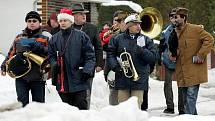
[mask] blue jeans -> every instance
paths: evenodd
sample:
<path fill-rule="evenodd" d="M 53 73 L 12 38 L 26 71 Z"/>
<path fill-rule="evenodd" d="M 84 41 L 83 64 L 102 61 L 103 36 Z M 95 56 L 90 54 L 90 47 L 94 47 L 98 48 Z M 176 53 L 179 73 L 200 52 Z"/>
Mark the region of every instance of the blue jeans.
<path fill-rule="evenodd" d="M 197 85 L 196 85 L 188 87 L 182 87 L 183 94 L 184 100 L 184 108 L 185 114 L 197 115 L 196 103 L 197 101 L 198 93 L 200 84 L 199 84 Z"/>

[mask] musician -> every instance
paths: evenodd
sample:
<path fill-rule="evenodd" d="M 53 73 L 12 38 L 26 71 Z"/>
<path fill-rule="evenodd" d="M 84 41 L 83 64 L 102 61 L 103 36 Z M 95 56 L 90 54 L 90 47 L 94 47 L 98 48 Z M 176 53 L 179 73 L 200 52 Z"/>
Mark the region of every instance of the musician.
<path fill-rule="evenodd" d="M 98 32 L 97 27 L 93 24 L 86 22 L 86 14 L 90 12 L 84 8 L 83 4 L 79 3 L 74 3 L 76 4 L 72 4 L 71 8 L 73 12 L 74 19 L 74 23 L 73 27 L 76 29 L 80 30 L 84 32 L 88 35 L 95 50 L 96 62 L 96 66 L 95 71 L 98 72 L 102 71 L 103 63 L 103 51 L 102 47 L 101 42 L 99 39 L 99 35 Z M 93 76 L 92 78 L 90 78 L 88 82 L 91 84 L 90 89 L 88 91 L 88 97 L 87 95 L 88 100 L 88 104 L 90 104 L 91 90 L 93 80 Z M 88 105 L 88 108 L 90 108 L 90 105 Z"/>
<path fill-rule="evenodd" d="M 138 15 L 134 14 L 127 17 L 125 20 L 127 30 L 123 33 L 118 35 L 110 40 L 108 47 L 107 60 L 112 70 L 115 71 L 115 89 L 118 90 L 118 101 L 121 102 L 125 101 L 130 97 L 135 95 L 138 99 L 138 107 L 141 108 L 141 105 L 143 101 L 143 92 L 148 89 L 149 68 L 149 64 L 155 62 L 156 58 L 156 50 L 153 41 L 146 36 L 140 33 L 141 29 L 140 24 L 141 22 Z M 131 78 L 125 77 L 126 73 L 123 71 L 122 66 L 122 62 L 120 56 L 125 51 L 129 53 L 131 57 L 133 62 L 130 65 L 133 63 L 134 67 L 131 66 L 130 71 L 134 71 L 134 69 L 135 69 L 139 77 L 136 81 L 132 81 L 134 80 L 134 76 Z"/>
<path fill-rule="evenodd" d="M 10 70 L 13 70 L 15 74 L 19 74 L 24 70 L 29 67 L 29 63 L 26 64 L 26 57 L 23 56 L 23 52 L 29 52 L 29 51 L 42 57 L 46 57 L 47 53 L 48 41 L 51 36 L 51 34 L 46 31 L 42 31 L 40 23 L 41 23 L 41 19 L 40 15 L 36 12 L 35 11 L 31 11 L 26 15 L 25 20 L 27 26 L 21 33 L 17 35 L 6 57 L 1 66 L 1 75 L 4 76 L 6 75 L 6 64 L 9 59 L 13 57 L 14 57 L 14 59 L 10 61 Z M 32 99 L 32 101 L 41 102 L 45 102 L 45 82 L 43 78 L 43 75 L 40 69 L 40 65 L 37 64 L 31 60 L 30 59 L 31 66 L 30 64 L 31 70 L 26 75 L 20 76 L 22 75 L 16 75 L 21 77 L 15 79 L 15 83 L 17 96 L 17 100 L 21 102 L 22 102 L 23 106 L 26 106 L 29 102 L 29 91 L 31 91 Z"/>
<path fill-rule="evenodd" d="M 106 45 L 106 47 L 104 48 L 107 48 L 107 49 L 103 49 L 107 52 L 108 50 L 108 42 L 110 41 L 110 38 L 112 38 L 125 31 L 126 27 L 125 27 L 126 25 L 124 21 L 125 19 L 128 15 L 126 12 L 118 10 L 119 11 L 116 11 L 113 15 L 113 24 L 112 29 L 114 29 L 110 32 L 109 33 L 103 42 L 104 44 L 105 42 L 104 46 Z M 104 76 L 107 83 L 108 81 L 110 93 L 109 94 L 109 104 L 112 105 L 117 105 L 118 103 L 118 98 L 117 100 L 118 95 L 118 91 L 114 89 L 114 83 L 115 79 L 113 78 L 111 68 L 110 68 L 108 63 L 106 62 L 108 61 L 105 61 L 104 72 Z"/>
<path fill-rule="evenodd" d="M 83 32 L 72 27 L 71 27 L 74 22 L 74 18 L 72 15 L 72 11 L 68 9 L 61 9 L 61 11 L 58 15 L 58 21 L 60 25 L 60 31 L 53 36 L 49 42 L 48 53 L 53 73 L 52 77 L 53 84 L 56 85 L 56 88 L 62 100 L 70 105 L 75 106 L 82 110 L 88 109 L 87 92 L 90 87 L 88 79 L 94 77 L 94 72 L 96 60 L 95 59 L 95 52 L 93 47 L 88 36 Z"/>

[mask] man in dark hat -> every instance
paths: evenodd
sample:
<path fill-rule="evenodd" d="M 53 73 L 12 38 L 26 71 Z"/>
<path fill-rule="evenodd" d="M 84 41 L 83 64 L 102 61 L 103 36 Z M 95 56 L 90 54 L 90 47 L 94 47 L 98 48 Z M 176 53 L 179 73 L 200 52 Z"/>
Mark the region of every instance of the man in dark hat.
<path fill-rule="evenodd" d="M 175 29 L 178 36 L 178 40 L 179 44 L 177 52 L 176 69 L 176 78 L 178 87 L 182 88 L 183 95 L 184 99 L 185 114 L 197 115 L 197 113 L 196 104 L 199 90 L 200 84 L 208 82 L 207 65 L 207 54 L 213 49 L 214 39 L 212 35 L 206 31 L 201 26 L 193 24 L 188 23 L 187 21 L 188 13 L 188 8 L 178 7 L 176 9 L 176 15 L 174 16 L 176 25 L 176 29 Z"/>
<path fill-rule="evenodd" d="M 47 55 L 48 41 L 51 36 L 48 32 L 42 30 L 41 27 L 41 20 L 40 16 L 37 12 L 33 11 L 31 11 L 26 15 L 25 20 L 27 26 L 23 31 L 23 32 L 17 35 L 6 57 L 1 66 L 1 75 L 5 77 L 7 71 L 9 75 L 16 79 L 15 86 L 16 86 L 17 100 L 21 102 L 22 102 L 23 106 L 26 106 L 29 102 L 29 91 L 31 91 L 32 99 L 32 101 L 41 102 L 45 102 L 45 86 L 44 75 L 41 70 L 39 65 L 34 62 L 36 60 L 31 60 L 29 57 L 30 63 L 23 54 L 25 52 L 30 52 L 46 59 Z M 26 68 L 30 68 L 30 70 L 26 70 L 21 75 L 20 71 L 21 72 Z M 14 67 L 7 70 L 6 69 L 6 65 L 8 65 L 8 67 Z M 10 63 L 5 64 L 7 63 L 10 58 Z M 15 74 L 17 75 L 12 75 Z"/>
<path fill-rule="evenodd" d="M 75 28 L 84 32 L 89 36 L 91 41 L 93 45 L 95 50 L 96 60 L 96 69 L 95 67 L 96 72 L 100 72 L 102 70 L 103 64 L 103 52 L 101 42 L 99 39 L 99 36 L 98 31 L 96 26 L 92 24 L 86 22 L 86 13 L 89 13 L 89 11 L 84 9 L 84 7 L 81 3 L 77 3 L 72 5 L 71 8 L 73 12 L 74 20 L 74 28 Z M 88 104 L 90 107 L 90 100 L 91 90 L 93 78 L 91 78 L 88 80 L 90 87 L 90 89 L 88 95 Z"/>

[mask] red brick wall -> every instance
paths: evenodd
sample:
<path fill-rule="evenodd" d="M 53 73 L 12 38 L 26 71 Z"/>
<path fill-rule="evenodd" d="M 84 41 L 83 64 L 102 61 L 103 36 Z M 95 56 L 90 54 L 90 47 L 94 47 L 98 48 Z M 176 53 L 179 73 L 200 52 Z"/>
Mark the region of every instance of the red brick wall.
<path fill-rule="evenodd" d="M 37 9 L 37 11 L 40 11 L 42 19 L 42 25 L 46 25 L 47 22 L 51 13 L 55 12 L 59 12 L 61 8 L 71 8 L 71 5 L 75 3 L 78 3 L 78 0 L 41 0 L 36 4 L 43 7 Z M 84 8 L 90 11 L 90 3 L 84 3 Z M 90 17 L 91 13 L 88 13 L 87 16 L 87 22 L 88 22 L 92 21 L 90 20 L 91 16 Z"/>

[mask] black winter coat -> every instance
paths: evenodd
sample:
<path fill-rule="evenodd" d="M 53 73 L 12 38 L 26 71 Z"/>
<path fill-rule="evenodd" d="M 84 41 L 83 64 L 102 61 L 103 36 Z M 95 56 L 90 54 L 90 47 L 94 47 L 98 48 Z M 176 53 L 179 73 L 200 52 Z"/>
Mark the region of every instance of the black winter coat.
<path fill-rule="evenodd" d="M 57 64 L 57 52 L 58 50 L 60 54 L 62 54 L 64 65 L 64 73 L 65 77 L 64 82 L 65 91 L 68 92 L 75 92 L 83 90 L 87 90 L 89 87 L 86 76 L 91 77 L 94 75 L 95 65 L 96 62 L 94 49 L 91 43 L 89 38 L 84 32 L 77 30 L 73 28 L 72 30 L 71 28 L 71 36 L 66 42 L 63 38 L 62 34 L 62 30 L 55 34 L 51 39 L 49 43 L 48 50 L 49 59 L 51 64 L 53 73 L 52 78 L 53 84 L 56 85 L 57 90 L 59 91 L 61 86 L 57 79 L 58 72 L 59 72 Z M 67 43 L 66 45 L 64 44 Z"/>
<path fill-rule="evenodd" d="M 96 26 L 92 24 L 88 23 L 86 23 L 82 25 L 80 29 L 79 27 L 81 26 L 74 24 L 74 28 L 78 29 L 79 31 L 79 29 L 84 32 L 89 36 L 91 42 L 95 49 L 96 62 L 96 66 L 103 67 L 103 51 L 102 47 L 101 42 L 99 39 L 99 34 Z"/>
<path fill-rule="evenodd" d="M 146 90 L 148 89 L 149 69 L 149 64 L 155 63 L 156 59 L 156 49 L 152 40 L 145 36 L 141 34 L 137 34 L 134 38 L 131 38 L 128 32 L 127 32 L 120 34 L 110 40 L 108 47 L 107 60 L 110 65 L 111 69 L 116 72 L 115 75 L 115 88 L 119 90 Z M 121 67 L 117 59 L 117 58 L 121 56 L 119 55 L 124 52 L 124 47 L 128 53 L 130 53 L 136 70 L 140 78 L 136 81 L 132 81 L 132 78 L 129 78 L 125 77 Z M 141 47 L 137 45 L 137 38 L 140 37 L 144 37 L 145 45 L 146 46 Z"/>

